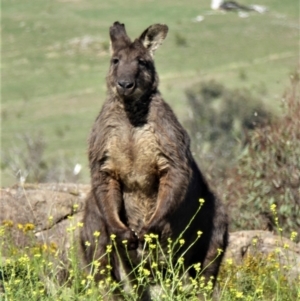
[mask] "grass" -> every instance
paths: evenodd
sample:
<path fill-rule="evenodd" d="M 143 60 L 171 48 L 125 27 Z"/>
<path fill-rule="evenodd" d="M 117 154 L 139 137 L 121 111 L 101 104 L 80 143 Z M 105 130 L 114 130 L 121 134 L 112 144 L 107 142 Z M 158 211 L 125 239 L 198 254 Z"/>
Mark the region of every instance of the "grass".
<path fill-rule="evenodd" d="M 296 258 L 289 258 L 288 264 L 283 264 L 282 258 L 288 256 L 277 249 L 266 255 L 259 253 L 246 256 L 242 262 L 238 263 L 229 258 L 223 264 L 218 279 L 218 283 L 214 297 L 211 296 L 212 288 L 211 282 L 205 283 L 201 275 L 202 270 L 199 263 L 194 265 L 189 269 L 195 269 L 197 276 L 193 279 L 189 278 L 186 271 L 183 267 L 184 258 L 180 256 L 175 263 L 173 259 L 176 250 L 186 243 L 180 237 L 173 243 L 170 239 L 166 250 L 163 250 L 156 235 L 149 234 L 145 239 L 147 250 L 141 263 L 132 271 L 135 280 L 134 284 L 126 289 L 119 283 L 115 282 L 110 275 L 111 265 L 101 266 L 96 259 L 86 271 L 82 270 L 75 237 L 77 232 L 83 225 L 70 218 L 66 233 L 71 243 L 66 255 L 54 242 L 38 243 L 34 238 L 34 224 L 19 224 L 15 225 L 10 221 L 4 221 L 0 227 L 1 242 L 0 247 L 0 300 L 44 301 L 95 300 L 113 300 L 116 293 L 120 296 L 120 300 L 138 300 L 138 296 L 141 291 L 150 285 L 152 289 L 153 301 L 198 300 L 201 295 L 203 300 L 236 301 L 236 300 L 253 301 L 261 300 L 268 301 L 294 301 L 300 299 L 300 279 L 288 277 L 290 269 L 296 264 Z M 19 232 L 19 236 L 27 238 L 27 246 L 22 248 L 16 247 L 11 239 L 12 231 Z M 111 245 L 107 246 L 105 256 L 109 256 L 115 246 L 115 236 L 111 234 Z M 104 277 L 99 283 L 95 283 L 93 275 L 98 270 Z M 278 242 L 278 246 L 288 251 L 289 245 Z M 269 210 L 276 216 L 276 206 L 272 205 Z M 297 233 L 293 232 L 290 238 L 292 242 L 296 239 Z M 97 242 L 101 233 L 95 232 L 94 237 Z M 162 266 L 165 270 L 165 274 L 162 273 Z M 257 239 L 252 242 L 256 246 Z M 61 273 L 67 269 L 68 273 Z M 90 246 L 87 241 L 86 246 Z M 63 256 L 65 260 L 61 260 Z"/>
<path fill-rule="evenodd" d="M 89 182 L 86 148 L 88 133 L 105 97 L 105 76 L 108 68 L 109 52 L 108 27 L 118 19 L 126 24 L 127 31 L 131 37 L 136 37 L 149 25 L 157 22 L 166 23 L 170 29 L 169 36 L 156 55 L 156 64 L 161 80 L 161 90 L 166 100 L 170 103 L 181 120 L 185 119 L 187 102 L 184 91 L 188 86 L 202 79 L 213 78 L 230 87 L 248 87 L 272 107 L 274 99 L 280 99 L 287 83 L 287 75 L 296 68 L 299 42 L 298 5 L 295 1 L 264 0 L 262 4 L 269 8 L 269 14 L 251 14 L 249 18 L 243 19 L 232 13 L 224 14 L 220 13 L 210 14 L 209 3 L 193 0 L 183 1 L 113 1 L 107 2 L 92 0 L 87 1 L 71 0 L 45 1 L 2 0 L 2 43 L 1 132 L 2 152 L 10 152 L 13 145 L 18 144 L 17 136 L 24 133 L 42 132 L 47 144 L 46 156 L 50 159 L 62 154 L 77 161 L 83 166 L 82 182 Z M 1 186 L 11 185 L 16 181 L 16 177 L 9 168 L 2 168 Z M 206 18 L 200 24 L 192 21 L 198 15 L 202 15 Z"/>

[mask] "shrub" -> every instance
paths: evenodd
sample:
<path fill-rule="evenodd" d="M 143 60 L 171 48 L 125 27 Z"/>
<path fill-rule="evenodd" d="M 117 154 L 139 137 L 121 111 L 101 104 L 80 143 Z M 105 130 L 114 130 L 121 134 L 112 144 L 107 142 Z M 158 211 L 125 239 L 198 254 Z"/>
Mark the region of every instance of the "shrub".
<path fill-rule="evenodd" d="M 300 291 L 297 289 L 298 285 L 298 279 L 288 280 L 282 269 L 284 268 L 280 263 L 280 255 L 275 252 L 267 254 L 262 254 L 248 255 L 240 264 L 236 264 L 230 259 L 226 260 L 220 272 L 220 285 L 222 289 L 218 300 L 234 301 L 241 300 L 249 301 L 264 300 L 274 300 L 278 301 L 285 300 L 289 301 L 298 300 Z M 287 267 L 285 271 L 289 271 Z"/>
<path fill-rule="evenodd" d="M 249 133 L 246 146 L 242 155 L 237 162 L 237 166 L 229 172 L 227 178 L 219 187 L 219 191 L 225 201 L 227 202 L 232 220 L 232 225 L 233 229 L 260 229 L 267 228 L 272 230 L 274 226 L 280 224 L 281 231 L 284 235 L 288 235 L 293 231 L 298 231 L 298 238 L 300 234 L 300 104 L 299 77 L 297 74 L 292 77 L 292 84 L 290 90 L 283 96 L 283 103 L 284 111 L 283 116 L 273 121 L 267 126 L 255 129 L 253 132 Z M 270 212 L 269 208 L 271 204 L 275 204 L 278 209 L 278 213 L 275 219 Z"/>
<path fill-rule="evenodd" d="M 249 90 L 241 89 L 236 89 L 232 90 L 213 80 L 202 82 L 187 90 L 186 94 L 189 105 L 189 118 L 185 121 L 185 125 L 191 137 L 192 143 L 192 147 L 195 157 L 199 164 L 203 166 L 205 170 L 209 170 L 216 178 L 227 168 L 235 162 L 243 147 L 247 137 L 246 133 L 258 126 L 264 125 L 269 122 L 271 115 L 260 100 L 253 96 Z"/>

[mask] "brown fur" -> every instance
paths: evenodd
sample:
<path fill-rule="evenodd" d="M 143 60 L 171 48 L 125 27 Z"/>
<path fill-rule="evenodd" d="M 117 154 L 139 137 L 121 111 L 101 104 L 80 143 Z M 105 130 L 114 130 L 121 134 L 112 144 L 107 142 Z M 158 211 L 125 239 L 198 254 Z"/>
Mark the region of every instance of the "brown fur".
<path fill-rule="evenodd" d="M 214 260 L 220 248 L 225 251 L 227 244 L 227 217 L 223 206 L 211 191 L 191 155 L 189 137 L 177 119 L 169 106 L 162 98 L 158 90 L 158 77 L 154 67 L 153 54 L 167 35 L 168 26 L 158 24 L 150 26 L 132 43 L 127 35 L 123 24 L 115 22 L 110 29 L 112 52 L 111 63 L 107 78 L 108 96 L 99 115 L 94 124 L 89 141 L 89 157 L 92 189 L 87 202 L 81 240 L 87 262 L 91 262 L 104 254 L 106 245 L 110 243 L 110 235 L 114 233 L 119 244 L 126 239 L 134 257 L 138 253 L 134 251 L 141 247 L 145 233 L 159 233 L 161 245 L 165 245 L 168 237 L 176 239 L 185 228 L 199 206 L 199 199 L 203 198 L 205 202 L 202 208 L 183 237 L 187 246 L 196 239 L 198 230 L 203 232 L 202 236 L 185 255 L 186 267 L 198 262 L 204 266 L 215 260 L 202 274 L 208 279 L 211 275 L 216 278 L 223 255 Z M 118 281 L 121 277 L 118 270 L 119 263 L 115 258 L 112 274 Z M 93 234 L 96 230 L 101 232 L 99 247 L 95 247 Z M 123 257 L 123 264 L 128 272 L 130 268 Z M 89 248 L 84 245 L 86 241 L 93 243 Z M 106 259 L 102 258 L 103 265 Z"/>

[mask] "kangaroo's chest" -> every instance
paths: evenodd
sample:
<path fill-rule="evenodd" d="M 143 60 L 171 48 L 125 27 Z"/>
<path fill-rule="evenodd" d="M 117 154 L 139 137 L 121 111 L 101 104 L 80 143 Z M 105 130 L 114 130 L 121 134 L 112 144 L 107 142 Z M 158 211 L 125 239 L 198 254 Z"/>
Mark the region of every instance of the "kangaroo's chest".
<path fill-rule="evenodd" d="M 141 190 L 145 192 L 152 190 L 157 184 L 159 171 L 167 164 L 166 160 L 163 158 L 161 148 L 155 134 L 155 130 L 149 124 L 142 127 L 126 130 L 119 128 L 113 130 L 108 141 L 106 167 L 109 170 L 121 181 L 125 191 L 136 191 Z"/>

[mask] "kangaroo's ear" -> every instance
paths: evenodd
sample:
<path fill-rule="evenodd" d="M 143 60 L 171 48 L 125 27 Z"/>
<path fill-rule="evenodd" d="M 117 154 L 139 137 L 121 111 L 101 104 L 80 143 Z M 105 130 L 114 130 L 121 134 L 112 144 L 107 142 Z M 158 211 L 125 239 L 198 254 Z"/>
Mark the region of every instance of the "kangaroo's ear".
<path fill-rule="evenodd" d="M 139 39 L 145 48 L 149 50 L 149 51 L 152 57 L 153 56 L 155 51 L 162 43 L 166 37 L 168 32 L 168 28 L 167 25 L 161 24 L 154 24 L 149 27 L 143 32 L 139 38 Z"/>
<path fill-rule="evenodd" d="M 127 35 L 125 28 L 125 25 L 118 22 L 114 22 L 114 23 L 110 28 L 110 32 L 109 30 L 110 36 L 111 48 L 111 52 L 115 52 L 118 49 L 125 47 L 129 43 L 131 42 L 128 36 Z"/>

